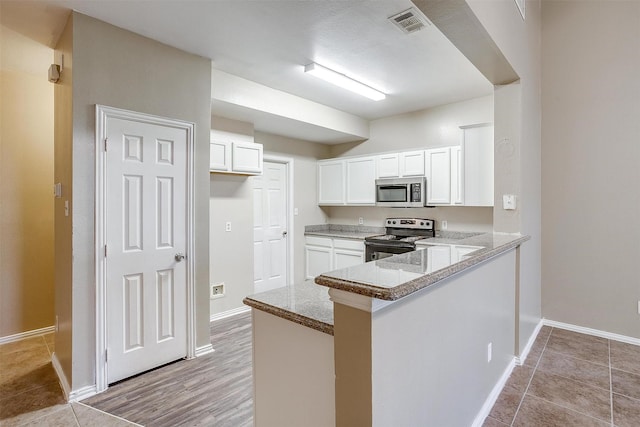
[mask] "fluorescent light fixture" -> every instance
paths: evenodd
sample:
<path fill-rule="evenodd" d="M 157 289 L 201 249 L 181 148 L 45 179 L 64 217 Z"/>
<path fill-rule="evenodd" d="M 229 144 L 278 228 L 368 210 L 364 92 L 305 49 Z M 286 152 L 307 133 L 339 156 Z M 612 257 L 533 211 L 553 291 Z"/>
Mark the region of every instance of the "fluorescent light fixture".
<path fill-rule="evenodd" d="M 345 75 L 332 70 L 315 63 L 312 63 L 305 66 L 305 72 L 322 79 L 335 85 L 356 93 L 376 101 L 382 100 L 386 98 L 385 94 L 366 85 L 350 78 Z"/>

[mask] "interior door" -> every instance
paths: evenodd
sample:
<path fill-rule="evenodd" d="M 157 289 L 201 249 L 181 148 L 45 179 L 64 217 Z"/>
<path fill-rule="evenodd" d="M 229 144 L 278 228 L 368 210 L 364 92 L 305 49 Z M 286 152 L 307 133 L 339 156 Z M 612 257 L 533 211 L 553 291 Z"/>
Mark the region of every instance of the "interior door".
<path fill-rule="evenodd" d="M 287 282 L 287 268 L 288 264 L 287 253 L 287 202 L 288 198 L 287 177 L 287 165 L 283 163 L 268 162 L 264 161 L 263 175 L 252 177 L 254 200 L 254 292 L 261 292 L 285 286 Z"/>
<path fill-rule="evenodd" d="M 187 356 L 187 312 L 186 263 L 182 260 L 186 248 L 187 132 L 183 129 L 109 117 L 107 124 L 106 175 L 106 264 L 107 378 L 110 383 Z"/>

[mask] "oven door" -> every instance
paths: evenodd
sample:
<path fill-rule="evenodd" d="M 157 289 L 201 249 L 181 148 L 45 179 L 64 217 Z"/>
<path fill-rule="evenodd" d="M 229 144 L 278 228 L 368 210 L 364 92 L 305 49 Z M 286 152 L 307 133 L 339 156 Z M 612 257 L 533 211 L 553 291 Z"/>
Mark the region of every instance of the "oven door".
<path fill-rule="evenodd" d="M 409 252 L 415 250 L 415 245 L 395 245 L 387 243 L 380 243 L 369 241 L 365 241 L 365 262 L 373 261 L 382 259 L 390 257 L 394 255 Z"/>

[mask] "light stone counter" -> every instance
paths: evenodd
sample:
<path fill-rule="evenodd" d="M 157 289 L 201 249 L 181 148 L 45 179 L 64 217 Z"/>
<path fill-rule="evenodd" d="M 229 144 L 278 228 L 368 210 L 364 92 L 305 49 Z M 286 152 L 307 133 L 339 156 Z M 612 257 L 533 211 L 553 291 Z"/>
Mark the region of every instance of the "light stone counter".
<path fill-rule="evenodd" d="M 455 236 L 445 234 L 429 239 L 420 240 L 418 244 L 418 250 L 371 262 L 325 273 L 315 278 L 315 282 L 320 285 L 383 300 L 393 301 L 411 294 L 436 283 L 454 274 L 473 266 L 502 253 L 515 248 L 530 238 L 529 236 L 496 233 L 470 234 L 470 237 Z M 481 248 L 467 255 L 461 260 L 452 260 L 444 265 L 441 260 L 435 261 L 428 250 L 430 242 L 436 244 L 447 244 L 455 246 L 476 246 Z"/>
<path fill-rule="evenodd" d="M 346 239 L 363 240 L 367 237 L 383 234 L 387 231 L 384 227 L 363 226 L 332 224 L 322 224 L 320 225 L 305 226 L 305 236 L 314 236 L 338 238 Z"/>
<path fill-rule="evenodd" d="M 333 302 L 329 300 L 328 289 L 317 285 L 311 280 L 307 280 L 301 283 L 272 290 L 248 296 L 242 301 L 247 305 L 257 309 L 328 334 L 333 336 Z"/>

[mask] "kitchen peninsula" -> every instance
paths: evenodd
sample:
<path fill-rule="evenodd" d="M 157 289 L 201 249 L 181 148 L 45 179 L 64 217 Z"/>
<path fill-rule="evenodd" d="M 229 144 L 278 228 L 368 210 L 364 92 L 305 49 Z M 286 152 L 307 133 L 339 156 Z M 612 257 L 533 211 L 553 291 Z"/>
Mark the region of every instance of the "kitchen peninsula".
<path fill-rule="evenodd" d="M 247 297 L 244 302 L 253 308 L 255 425 L 353 426 L 358 425 L 436 425 L 459 426 L 480 425 L 492 403 L 492 399 L 514 366 L 516 341 L 519 248 L 528 236 L 493 233 L 486 233 L 458 239 L 439 236 L 418 242 L 418 250 L 321 274 L 316 280 Z M 473 251 L 444 264 L 430 248 L 453 250 L 456 246 L 475 247 Z"/>

